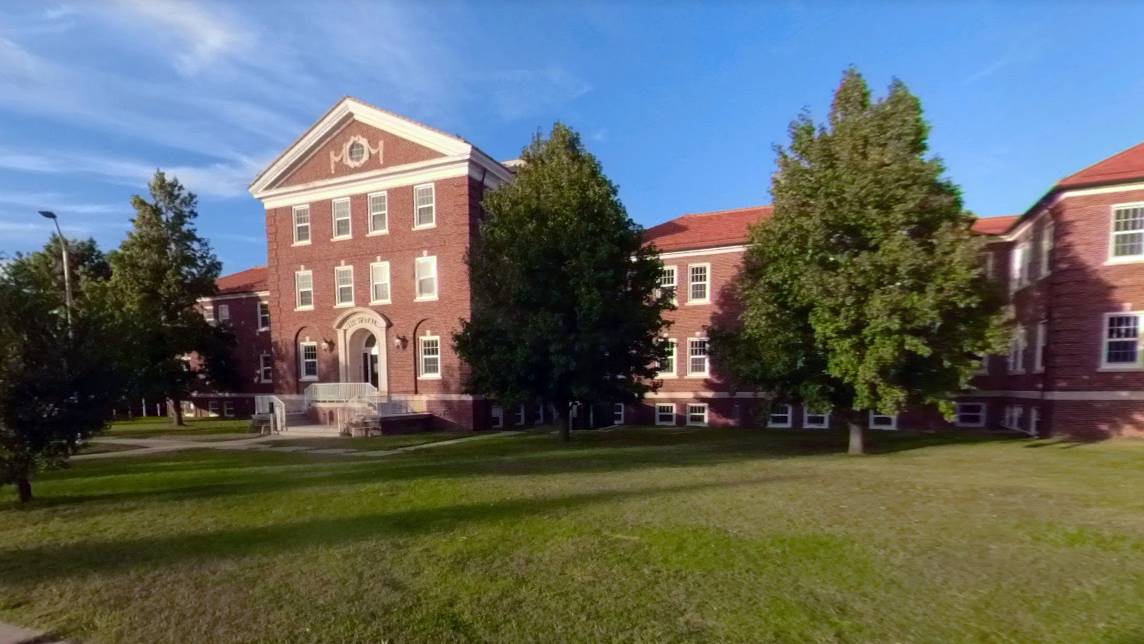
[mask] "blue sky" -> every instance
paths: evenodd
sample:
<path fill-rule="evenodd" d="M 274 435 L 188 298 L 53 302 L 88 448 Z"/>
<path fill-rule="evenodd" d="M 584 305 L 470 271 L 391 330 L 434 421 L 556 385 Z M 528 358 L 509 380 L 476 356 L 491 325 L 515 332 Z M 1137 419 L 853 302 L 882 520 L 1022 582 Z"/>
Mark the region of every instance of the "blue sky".
<path fill-rule="evenodd" d="M 843 68 L 855 63 L 879 94 L 896 75 L 920 96 L 933 127 L 931 145 L 965 193 L 967 207 L 981 215 L 1019 213 L 1039 197 L 1055 179 L 1144 139 L 1144 56 L 1140 55 L 1139 25 L 1144 24 L 1144 6 L 1127 3 L 735 3 L 731 2 L 547 3 L 226 2 L 155 0 L 40 2 L 12 0 L 0 8 L 0 254 L 39 248 L 50 231 L 33 211 L 47 207 L 59 212 L 69 234 L 95 237 L 106 249 L 117 245 L 130 223 L 129 195 L 141 191 L 156 166 L 172 172 L 200 196 L 200 227 L 230 272 L 265 260 L 264 213 L 245 188 L 258 171 L 342 95 L 351 95 L 456 133 L 500 159 L 514 158 L 532 133 L 560 118 L 579 130 L 617 185 L 632 218 L 648 226 L 682 213 L 766 203 L 775 143 L 784 143 L 788 122 L 805 106 L 820 120 Z"/>

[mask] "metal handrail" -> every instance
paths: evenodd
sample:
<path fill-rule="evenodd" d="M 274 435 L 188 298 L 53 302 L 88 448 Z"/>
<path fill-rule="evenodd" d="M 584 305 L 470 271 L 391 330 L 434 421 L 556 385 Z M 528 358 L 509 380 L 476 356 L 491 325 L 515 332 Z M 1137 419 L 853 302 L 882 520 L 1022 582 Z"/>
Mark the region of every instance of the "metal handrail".
<path fill-rule="evenodd" d="M 305 390 L 304 395 L 307 408 L 314 402 L 346 402 L 362 396 L 371 396 L 379 394 L 378 389 L 370 383 L 344 382 L 337 383 L 315 383 L 308 386 Z"/>

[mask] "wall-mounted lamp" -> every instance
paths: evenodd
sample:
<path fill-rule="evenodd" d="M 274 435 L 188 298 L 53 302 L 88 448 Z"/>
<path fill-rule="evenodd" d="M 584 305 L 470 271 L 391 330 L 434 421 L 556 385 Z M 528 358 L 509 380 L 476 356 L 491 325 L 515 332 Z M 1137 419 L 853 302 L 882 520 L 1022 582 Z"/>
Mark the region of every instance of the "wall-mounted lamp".
<path fill-rule="evenodd" d="M 394 346 L 399 349 L 404 349 L 407 345 L 408 341 L 405 336 L 397 335 L 394 339 Z"/>
<path fill-rule="evenodd" d="M 335 341 L 328 339 L 326 339 L 321 342 L 323 347 L 326 352 L 332 352 L 335 347 Z"/>

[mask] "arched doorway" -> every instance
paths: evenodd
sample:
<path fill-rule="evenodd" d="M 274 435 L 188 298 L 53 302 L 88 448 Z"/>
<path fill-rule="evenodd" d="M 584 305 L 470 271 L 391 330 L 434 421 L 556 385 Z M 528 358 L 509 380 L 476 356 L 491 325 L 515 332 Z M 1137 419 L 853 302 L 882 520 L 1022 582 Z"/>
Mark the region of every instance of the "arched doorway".
<path fill-rule="evenodd" d="M 339 317 L 334 326 L 338 334 L 339 372 L 341 382 L 368 383 L 373 385 L 381 392 L 387 391 L 387 362 L 386 357 L 388 322 L 384 317 L 369 309 L 354 309 Z"/>

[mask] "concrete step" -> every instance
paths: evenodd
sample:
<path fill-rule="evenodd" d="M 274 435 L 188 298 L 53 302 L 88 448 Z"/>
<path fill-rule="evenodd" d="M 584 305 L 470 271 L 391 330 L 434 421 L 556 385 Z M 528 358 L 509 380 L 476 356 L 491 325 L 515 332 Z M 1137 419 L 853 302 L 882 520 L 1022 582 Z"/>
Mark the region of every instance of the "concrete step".
<path fill-rule="evenodd" d="M 286 437 L 297 436 L 309 436 L 336 437 L 340 435 L 338 429 L 334 426 L 311 424 L 299 425 L 294 426 L 288 425 L 286 431 L 281 434 Z"/>

